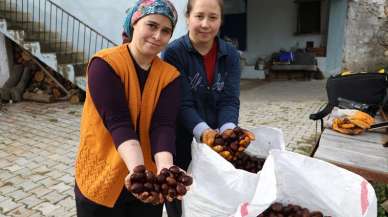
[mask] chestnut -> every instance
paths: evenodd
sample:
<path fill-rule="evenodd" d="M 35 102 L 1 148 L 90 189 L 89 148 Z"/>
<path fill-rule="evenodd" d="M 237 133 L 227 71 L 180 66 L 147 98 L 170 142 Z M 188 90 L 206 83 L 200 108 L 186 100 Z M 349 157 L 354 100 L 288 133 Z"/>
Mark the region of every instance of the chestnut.
<path fill-rule="evenodd" d="M 146 175 L 143 173 L 134 173 L 130 176 L 130 180 L 133 184 L 133 182 L 142 182 L 146 181 Z"/>
<path fill-rule="evenodd" d="M 182 177 L 182 183 L 186 186 L 190 186 L 193 182 L 193 181 L 192 177 L 185 175 L 186 176 Z"/>
<path fill-rule="evenodd" d="M 180 170 L 180 168 L 176 166 L 171 166 L 169 169 L 169 171 L 176 175 L 177 174 L 179 174 Z"/>
<path fill-rule="evenodd" d="M 175 187 L 177 184 L 176 180 L 172 177 L 168 177 L 167 176 L 166 181 L 169 186 Z"/>
<path fill-rule="evenodd" d="M 130 192 L 135 193 L 133 194 L 137 194 L 140 193 L 144 191 L 144 188 L 142 184 L 138 183 L 135 183 L 131 184 L 130 188 Z"/>
<path fill-rule="evenodd" d="M 135 173 L 144 173 L 146 169 L 144 165 L 139 165 L 137 166 L 133 169 L 134 174 Z"/>
<path fill-rule="evenodd" d="M 178 183 L 176 189 L 176 190 L 179 196 L 180 195 L 185 195 L 187 190 L 186 191 L 186 186 L 184 184 L 180 183 Z"/>
<path fill-rule="evenodd" d="M 153 191 L 154 187 L 153 189 L 153 184 L 148 182 L 144 184 L 144 188 L 146 192 L 147 191 L 149 192 Z"/>

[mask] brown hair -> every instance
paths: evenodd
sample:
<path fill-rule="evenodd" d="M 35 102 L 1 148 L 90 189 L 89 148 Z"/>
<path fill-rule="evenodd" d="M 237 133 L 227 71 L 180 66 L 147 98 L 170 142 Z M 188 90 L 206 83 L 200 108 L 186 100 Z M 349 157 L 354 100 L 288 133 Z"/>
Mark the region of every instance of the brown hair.
<path fill-rule="evenodd" d="M 190 17 L 189 16 L 192 10 L 194 2 L 196 1 L 194 0 L 188 0 L 186 11 L 186 17 Z M 223 20 L 224 10 L 224 1 L 222 0 L 217 0 L 221 11 L 220 10 L 221 14 L 221 20 Z"/>

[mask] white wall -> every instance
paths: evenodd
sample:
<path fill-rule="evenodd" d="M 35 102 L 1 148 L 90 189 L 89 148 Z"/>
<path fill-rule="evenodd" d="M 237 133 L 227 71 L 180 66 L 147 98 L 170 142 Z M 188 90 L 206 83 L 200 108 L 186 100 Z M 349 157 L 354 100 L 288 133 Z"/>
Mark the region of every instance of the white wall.
<path fill-rule="evenodd" d="M 173 39 L 177 38 L 187 33 L 187 28 L 185 14 L 186 10 L 187 0 L 171 0 L 174 4 L 178 12 L 178 22 L 174 32 L 174 34 L 172 38 Z"/>
<path fill-rule="evenodd" d="M 51 0 L 79 19 L 107 37 L 112 40 L 116 43 L 121 43 L 122 26 L 125 14 L 126 9 L 134 4 L 135 0 L 116 0 L 112 1 L 100 0 L 85 0 L 81 1 L 73 0 Z M 186 25 L 184 19 L 184 13 L 187 0 L 172 0 L 177 9 L 179 15 L 177 27 L 174 33 L 173 38 L 183 35 L 186 31 Z"/>
<path fill-rule="evenodd" d="M 315 35 L 295 36 L 293 35 L 296 30 L 297 13 L 296 4 L 291 0 L 248 0 L 247 11 L 247 50 L 245 53 L 249 64 L 253 64 L 258 57 L 267 57 L 282 48 L 288 50 L 292 47 L 297 45 L 301 48 L 305 48 L 306 41 L 314 41 L 314 46 L 317 47 L 321 44 L 321 35 Z"/>
<path fill-rule="evenodd" d="M 6 45 L 5 37 L 1 32 L 0 35 L 0 86 L 1 88 L 9 77 L 9 65 L 8 61 Z"/>

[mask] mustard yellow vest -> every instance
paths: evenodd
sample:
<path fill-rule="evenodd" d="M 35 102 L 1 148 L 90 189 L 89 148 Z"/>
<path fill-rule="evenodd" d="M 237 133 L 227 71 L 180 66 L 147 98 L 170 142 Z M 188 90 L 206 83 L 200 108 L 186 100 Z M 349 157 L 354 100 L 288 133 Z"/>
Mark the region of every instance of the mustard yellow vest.
<path fill-rule="evenodd" d="M 75 172 L 76 182 L 81 192 L 85 197 L 94 202 L 109 207 L 113 207 L 124 185 L 124 179 L 128 171 L 115 146 L 111 135 L 105 127 L 101 118 L 96 109 L 87 86 L 86 91 L 86 97 L 83 109 L 80 132 L 80 145 L 76 161 L 76 170 Z M 136 71 L 128 50 L 128 43 L 112 48 L 105 49 L 97 53 L 94 57 L 99 57 L 108 63 L 120 78 L 124 87 L 126 97 L 129 109 L 133 128 L 137 130 L 138 118 L 140 123 L 139 130 L 140 142 L 147 168 L 155 171 L 155 165 L 152 159 L 149 131 L 153 114 L 162 90 L 171 82 L 179 76 L 179 72 L 172 66 L 157 57 L 153 60 L 152 65 L 142 94 L 141 96 L 140 88 Z"/>

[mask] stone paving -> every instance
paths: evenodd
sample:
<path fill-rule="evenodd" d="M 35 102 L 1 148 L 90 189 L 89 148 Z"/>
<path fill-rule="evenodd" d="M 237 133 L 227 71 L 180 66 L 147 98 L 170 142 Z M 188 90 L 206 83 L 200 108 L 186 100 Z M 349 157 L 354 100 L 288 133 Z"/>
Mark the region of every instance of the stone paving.
<path fill-rule="evenodd" d="M 66 102 L 47 104 L 42 104 L 30 102 L 23 102 L 15 104 L 0 105 L 0 217 L 5 216 L 21 217 L 56 216 L 64 217 L 75 216 L 75 208 L 73 188 L 74 184 L 74 163 L 79 137 L 79 127 L 82 105 L 71 105 Z M 314 80 L 305 82 L 293 81 L 278 81 L 274 82 L 248 81 L 241 81 L 241 103 L 240 126 L 252 128 L 258 125 L 266 125 L 281 128 L 284 133 L 287 149 L 295 152 L 306 153 L 310 151 L 315 138 L 315 122 L 308 120 L 308 115 L 318 110 L 325 100 L 324 80 L 319 81 Z"/>

